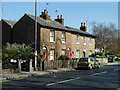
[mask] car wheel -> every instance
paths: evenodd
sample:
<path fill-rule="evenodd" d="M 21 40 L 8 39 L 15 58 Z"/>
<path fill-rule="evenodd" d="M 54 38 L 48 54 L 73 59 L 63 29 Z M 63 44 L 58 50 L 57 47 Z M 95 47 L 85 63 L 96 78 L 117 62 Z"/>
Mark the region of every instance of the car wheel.
<path fill-rule="evenodd" d="M 99 63 L 98 68 L 100 68 L 101 67 Z"/>
<path fill-rule="evenodd" d="M 90 65 L 89 69 L 92 70 L 92 65 Z"/>

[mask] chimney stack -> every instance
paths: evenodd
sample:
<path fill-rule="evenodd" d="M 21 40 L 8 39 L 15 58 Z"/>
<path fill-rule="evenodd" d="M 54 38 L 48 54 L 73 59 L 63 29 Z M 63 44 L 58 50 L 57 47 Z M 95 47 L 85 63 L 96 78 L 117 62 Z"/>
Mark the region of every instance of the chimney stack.
<path fill-rule="evenodd" d="M 87 29 L 85 24 L 85 22 L 83 27 L 83 21 L 81 24 L 80 30 L 85 31 L 85 33 Z"/>
<path fill-rule="evenodd" d="M 41 12 L 40 18 L 41 17 L 46 20 L 51 20 L 49 14 L 48 16 L 48 12 L 45 8 L 44 12 Z"/>
<path fill-rule="evenodd" d="M 59 15 L 58 14 L 57 19 L 53 20 L 56 21 L 62 24 L 63 26 L 64 24 L 64 20 L 61 14 L 59 19 Z"/>

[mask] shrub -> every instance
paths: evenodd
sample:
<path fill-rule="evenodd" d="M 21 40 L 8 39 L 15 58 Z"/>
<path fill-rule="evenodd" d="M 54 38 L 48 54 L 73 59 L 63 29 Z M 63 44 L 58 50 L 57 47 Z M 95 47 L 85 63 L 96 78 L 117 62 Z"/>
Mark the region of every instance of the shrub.
<path fill-rule="evenodd" d="M 62 55 L 58 57 L 58 60 L 69 60 L 68 56 L 66 55 Z"/>
<path fill-rule="evenodd" d="M 106 56 L 96 56 L 96 58 L 106 58 Z"/>

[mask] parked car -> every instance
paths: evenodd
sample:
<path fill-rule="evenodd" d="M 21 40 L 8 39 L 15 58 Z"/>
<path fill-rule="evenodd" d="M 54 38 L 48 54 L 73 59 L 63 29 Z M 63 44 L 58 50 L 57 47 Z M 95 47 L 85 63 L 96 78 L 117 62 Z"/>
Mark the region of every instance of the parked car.
<path fill-rule="evenodd" d="M 90 70 L 94 68 L 100 68 L 100 64 L 99 61 L 94 58 L 90 57 L 86 58 L 80 58 L 78 63 L 77 66 L 79 68 L 89 68 Z"/>
<path fill-rule="evenodd" d="M 107 55 L 108 59 L 108 62 L 114 62 L 114 61 L 117 57 L 118 56 L 112 55 Z"/>

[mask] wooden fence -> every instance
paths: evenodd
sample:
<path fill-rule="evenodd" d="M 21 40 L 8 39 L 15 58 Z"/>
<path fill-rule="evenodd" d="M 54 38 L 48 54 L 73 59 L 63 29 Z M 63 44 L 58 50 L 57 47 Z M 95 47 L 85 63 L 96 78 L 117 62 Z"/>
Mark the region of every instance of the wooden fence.
<path fill-rule="evenodd" d="M 69 60 L 71 61 L 67 60 L 58 60 L 54 61 L 44 61 L 44 70 L 47 69 L 53 69 L 62 68 L 75 67 L 77 66 L 77 62 L 79 61 L 75 60 Z"/>

